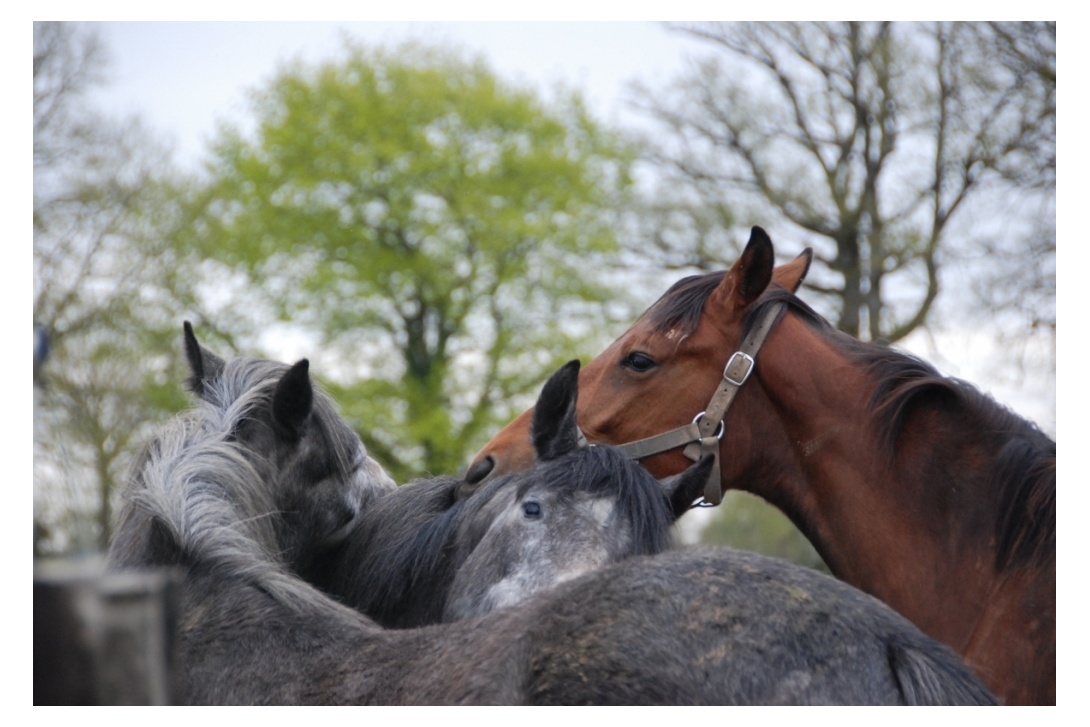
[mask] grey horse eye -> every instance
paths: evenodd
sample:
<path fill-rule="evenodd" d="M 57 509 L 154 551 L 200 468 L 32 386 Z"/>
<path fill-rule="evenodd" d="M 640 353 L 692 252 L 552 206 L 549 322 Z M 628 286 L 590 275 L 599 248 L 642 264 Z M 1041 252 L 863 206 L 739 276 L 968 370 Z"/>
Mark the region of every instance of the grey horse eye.
<path fill-rule="evenodd" d="M 535 501 L 530 501 L 523 503 L 523 510 L 524 516 L 528 519 L 539 519 L 541 516 L 541 507 L 539 503 Z"/>

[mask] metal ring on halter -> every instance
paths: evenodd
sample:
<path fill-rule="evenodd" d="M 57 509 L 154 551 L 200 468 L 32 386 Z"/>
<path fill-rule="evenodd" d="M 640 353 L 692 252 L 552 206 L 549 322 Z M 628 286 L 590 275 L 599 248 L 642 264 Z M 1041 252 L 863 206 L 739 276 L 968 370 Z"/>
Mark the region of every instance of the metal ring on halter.
<path fill-rule="evenodd" d="M 725 423 L 721 420 L 718 424 L 714 437 L 721 440 L 725 429 Z M 699 425 L 700 420 L 705 416 L 706 412 L 701 412 L 693 419 L 692 423 Z"/>

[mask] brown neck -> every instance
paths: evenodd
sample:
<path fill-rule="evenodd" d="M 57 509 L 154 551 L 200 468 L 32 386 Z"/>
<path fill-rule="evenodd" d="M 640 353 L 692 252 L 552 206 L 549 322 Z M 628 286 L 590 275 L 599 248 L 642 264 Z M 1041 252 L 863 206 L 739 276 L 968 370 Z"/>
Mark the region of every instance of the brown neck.
<path fill-rule="evenodd" d="M 760 391 L 749 393 L 770 413 L 765 432 L 755 432 L 750 452 L 763 449 L 762 442 L 780 440 L 783 449 L 759 464 L 760 472 L 723 472 L 724 487 L 739 487 L 759 495 L 784 511 L 812 542 L 835 575 L 891 605 L 931 635 L 959 648 L 966 646 L 989 590 L 995 551 L 982 546 L 983 528 L 965 529 L 959 508 L 970 509 L 971 492 L 936 494 L 933 489 L 950 483 L 928 482 L 900 464 L 911 453 L 899 452 L 896 463 L 880 452 L 868 405 L 875 386 L 836 349 L 815 344 L 800 352 L 801 330 L 773 338 L 762 353 L 757 369 Z M 800 322 L 785 318 L 780 326 L 805 328 Z M 783 340 L 796 341 L 790 351 Z M 791 455 L 779 456 L 785 448 Z"/>

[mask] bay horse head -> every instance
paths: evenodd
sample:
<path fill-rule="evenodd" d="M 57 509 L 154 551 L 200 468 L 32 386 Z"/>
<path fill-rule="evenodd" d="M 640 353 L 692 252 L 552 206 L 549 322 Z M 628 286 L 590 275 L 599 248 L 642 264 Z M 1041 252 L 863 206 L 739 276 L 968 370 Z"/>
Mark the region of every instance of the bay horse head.
<path fill-rule="evenodd" d="M 809 248 L 785 266 L 775 267 L 771 240 L 761 228 L 755 227 L 741 258 L 725 273 L 695 276 L 680 281 L 581 372 L 580 383 L 586 392 L 578 407 L 578 425 L 589 440 L 622 447 L 667 432 L 677 432 L 665 445 L 648 453 L 651 444 L 635 454 L 656 477 L 679 472 L 702 453 L 724 454 L 730 447 L 719 444 L 729 425 L 721 416 L 708 416 L 709 405 L 734 365 L 737 396 L 753 398 L 740 390 L 763 341 L 778 321 L 783 310 L 775 309 L 763 320 L 754 320 L 753 305 L 772 283 L 793 293 L 803 282 L 813 255 Z M 526 431 L 534 414 L 532 408 L 515 419 L 478 452 L 466 473 L 466 493 L 486 479 L 530 466 L 536 455 L 527 444 Z M 729 417 L 730 438 L 752 439 L 753 434 L 743 435 L 741 429 L 764 429 L 746 413 Z M 753 352 L 731 357 L 723 352 L 739 348 L 743 341 L 743 327 L 763 334 Z M 720 487 L 708 487 L 705 498 L 718 504 Z M 687 445 L 699 444 L 701 439 L 707 440 L 703 449 Z"/>

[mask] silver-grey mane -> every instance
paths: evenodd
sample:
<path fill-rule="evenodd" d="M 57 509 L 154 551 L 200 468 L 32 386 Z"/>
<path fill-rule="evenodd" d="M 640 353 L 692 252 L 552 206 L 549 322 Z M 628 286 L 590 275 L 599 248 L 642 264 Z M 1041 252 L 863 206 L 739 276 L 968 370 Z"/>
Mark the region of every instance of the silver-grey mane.
<path fill-rule="evenodd" d="M 151 519 L 140 518 L 142 527 L 160 526 L 184 556 L 184 562 L 250 580 L 278 600 L 296 609 L 307 607 L 319 598 L 315 591 L 290 573 L 277 544 L 277 520 L 282 516 L 267 478 L 273 467 L 263 454 L 240 446 L 235 435 L 242 423 L 255 422 L 254 413 L 267 408 L 274 388 L 289 367 L 279 362 L 239 358 L 226 364 L 223 374 L 206 383 L 197 408 L 167 423 L 143 453 L 126 496 L 127 505 Z M 351 466 L 350 444 L 332 436 L 328 440 L 342 471 Z M 315 391 L 315 409 L 324 415 L 336 416 L 331 400 Z"/>

